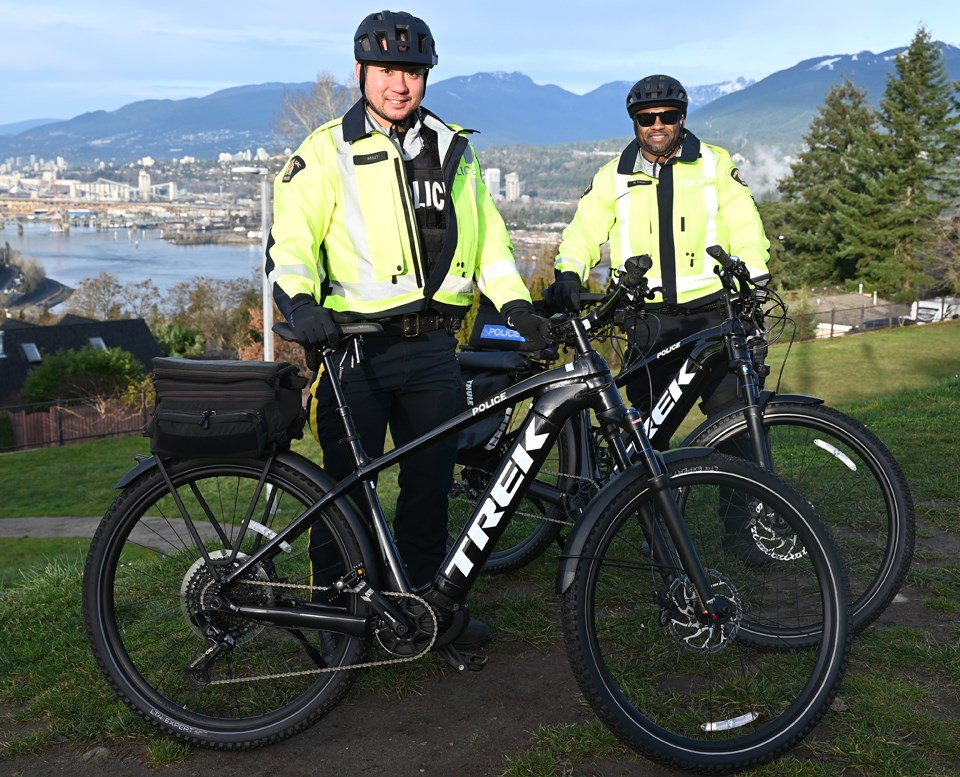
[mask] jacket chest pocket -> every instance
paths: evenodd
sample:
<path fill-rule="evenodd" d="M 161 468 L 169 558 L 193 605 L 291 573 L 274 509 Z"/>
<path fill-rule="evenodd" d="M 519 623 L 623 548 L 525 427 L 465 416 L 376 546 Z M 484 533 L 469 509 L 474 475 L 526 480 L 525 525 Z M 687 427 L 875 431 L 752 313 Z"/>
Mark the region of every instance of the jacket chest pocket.
<path fill-rule="evenodd" d="M 383 151 L 355 156 L 353 161 L 356 180 L 355 200 L 348 208 L 346 229 L 353 235 L 353 241 L 361 261 L 368 264 L 375 280 L 382 281 L 409 273 L 412 267 L 412 251 L 416 241 L 416 230 L 411 199 L 406 187 L 402 164 L 399 159 Z M 361 269 L 361 277 L 369 275 Z"/>

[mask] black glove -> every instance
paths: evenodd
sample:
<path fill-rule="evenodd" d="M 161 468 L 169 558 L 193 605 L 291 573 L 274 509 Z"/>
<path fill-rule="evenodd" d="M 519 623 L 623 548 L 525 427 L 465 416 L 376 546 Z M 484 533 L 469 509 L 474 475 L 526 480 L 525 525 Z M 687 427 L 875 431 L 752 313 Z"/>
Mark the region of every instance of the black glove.
<path fill-rule="evenodd" d="M 300 306 L 291 311 L 289 315 L 289 322 L 294 331 L 297 340 L 304 348 L 318 350 L 328 345 L 332 347 L 336 345 L 339 340 L 339 333 L 334 321 L 330 310 L 321 306 L 309 303 Z"/>
<path fill-rule="evenodd" d="M 581 279 L 577 273 L 570 271 L 556 273 L 555 282 L 550 286 L 545 288 L 542 293 L 542 298 L 552 308 L 556 310 L 579 311 L 580 307 L 580 293 L 582 289 Z"/>
<path fill-rule="evenodd" d="M 508 325 L 524 337 L 525 345 L 520 347 L 522 351 L 538 351 L 548 347 L 550 343 L 549 336 L 549 321 L 535 313 L 532 303 L 522 300 L 507 303 L 501 311 Z"/>

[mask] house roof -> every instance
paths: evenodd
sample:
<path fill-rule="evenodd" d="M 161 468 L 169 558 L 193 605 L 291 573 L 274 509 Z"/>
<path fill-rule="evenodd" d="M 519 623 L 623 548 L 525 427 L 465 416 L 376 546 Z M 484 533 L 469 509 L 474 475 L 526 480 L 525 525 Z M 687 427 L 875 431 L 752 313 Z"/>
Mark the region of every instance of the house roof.
<path fill-rule="evenodd" d="M 135 319 L 101 322 L 87 321 L 47 326 L 21 327 L 11 323 L 9 319 L 0 326 L 0 405 L 10 405 L 19 402 L 21 389 L 29 371 L 33 366 L 30 361 L 31 343 L 41 356 L 64 350 L 79 350 L 92 344 L 91 339 L 100 338 L 106 348 L 118 348 L 130 352 L 142 365 L 145 372 L 152 368 L 152 359 L 162 353 L 145 320 Z"/>

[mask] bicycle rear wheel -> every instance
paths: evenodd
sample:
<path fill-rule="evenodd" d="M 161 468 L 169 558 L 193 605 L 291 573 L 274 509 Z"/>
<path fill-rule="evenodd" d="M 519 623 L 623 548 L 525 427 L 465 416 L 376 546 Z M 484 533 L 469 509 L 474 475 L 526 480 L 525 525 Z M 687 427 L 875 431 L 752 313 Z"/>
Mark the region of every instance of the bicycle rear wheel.
<path fill-rule="evenodd" d="M 915 514 L 911 493 L 903 472 L 892 454 L 871 431 L 854 419 L 826 406 L 773 401 L 766 406 L 763 419 L 777 473 L 811 501 L 832 533 L 848 570 L 852 598 L 851 615 L 854 634 L 863 630 L 882 613 L 899 590 L 911 565 L 915 535 Z M 744 414 L 734 414 L 709 427 L 688 444 L 695 446 L 743 447 L 749 445 Z"/>
<path fill-rule="evenodd" d="M 484 567 L 484 572 L 495 574 L 510 572 L 522 568 L 540 556 L 553 544 L 562 546 L 564 530 L 570 528 L 583 508 L 599 488 L 592 479 L 579 477 L 581 451 L 575 425 L 578 419 L 571 419 L 561 430 L 554 446 L 537 476 L 536 481 L 521 503 Z M 451 544 L 466 524 L 477 503 L 516 436 L 519 424 L 516 420 L 495 450 L 483 452 L 482 456 L 474 454 L 470 462 L 456 465 L 449 503 L 449 527 Z"/>
<path fill-rule="evenodd" d="M 672 467 L 671 484 L 683 497 L 684 518 L 716 594 L 726 602 L 727 614 L 714 621 L 701 617 L 702 608 L 690 581 L 678 564 L 655 564 L 640 516 L 657 514 L 645 474 L 633 468 L 609 485 L 617 492 L 595 520 L 578 552 L 579 561 L 562 601 L 562 620 L 570 663 L 582 692 L 602 722 L 627 745 L 661 764 L 702 774 L 728 773 L 754 767 L 777 757 L 805 737 L 826 712 L 841 682 L 850 644 L 847 622 L 847 592 L 840 558 L 809 503 L 772 474 L 747 461 L 716 455 Z M 781 541 L 781 557 L 756 558 L 740 540 L 749 517 L 760 516 Z"/>
<path fill-rule="evenodd" d="M 157 466 L 146 470 L 125 487 L 107 512 L 91 542 L 84 575 L 84 621 L 97 661 L 113 689 L 146 722 L 186 742 L 219 749 L 242 749 L 272 743 L 295 734 L 321 718 L 341 700 L 355 680 L 356 671 L 337 671 L 363 661 L 370 647 L 366 639 L 279 626 L 224 613 L 218 602 L 216 579 L 302 513 L 323 494 L 318 485 L 290 467 L 275 460 L 258 494 L 263 461 L 225 462 L 172 461 L 166 466 L 187 515 L 183 516 Z M 311 531 L 291 540 L 273 560 L 256 566 L 226 592 L 234 603 L 262 607 L 294 606 L 311 600 L 340 604 L 345 612 L 360 613 L 358 597 L 344 596 L 338 602 L 308 586 L 330 581 L 364 561 L 356 538 L 337 506 L 331 506 Z M 314 568 L 309 553 L 310 532 L 314 532 L 315 546 L 326 545 L 327 569 Z M 252 520 L 245 534 L 240 529 L 249 510 Z M 206 561 L 194 536 L 195 531 L 210 558 Z"/>

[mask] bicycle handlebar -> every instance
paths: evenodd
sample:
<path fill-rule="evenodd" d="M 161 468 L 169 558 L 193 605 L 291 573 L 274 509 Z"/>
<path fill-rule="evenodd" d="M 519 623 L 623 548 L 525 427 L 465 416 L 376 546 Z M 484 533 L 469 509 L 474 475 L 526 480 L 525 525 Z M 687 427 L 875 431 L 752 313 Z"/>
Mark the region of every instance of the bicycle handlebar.
<path fill-rule="evenodd" d="M 581 294 L 581 301 L 597 302 L 597 305 L 581 318 L 575 318 L 568 314 L 555 314 L 550 320 L 550 337 L 559 342 L 566 339 L 572 320 L 580 321 L 588 333 L 598 325 L 612 319 L 618 308 L 617 303 L 621 296 L 626 295 L 629 301 L 644 297 L 648 292 L 646 273 L 652 266 L 652 259 L 647 255 L 633 256 L 626 260 L 615 284 L 605 294 Z"/>

